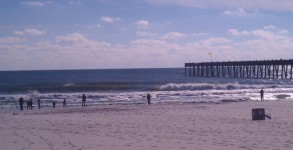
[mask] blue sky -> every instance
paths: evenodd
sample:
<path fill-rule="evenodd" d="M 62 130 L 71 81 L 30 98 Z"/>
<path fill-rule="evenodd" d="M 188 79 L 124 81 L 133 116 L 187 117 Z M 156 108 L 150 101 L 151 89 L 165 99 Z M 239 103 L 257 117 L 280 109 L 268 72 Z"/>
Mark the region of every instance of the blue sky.
<path fill-rule="evenodd" d="M 60 0 L 56 1 L 48 0 L 40 1 L 0 0 L 0 70 L 37 70 L 60 69 L 95 69 L 118 68 L 150 68 L 183 67 L 185 62 L 220 61 L 276 59 L 291 59 L 293 55 L 293 20 L 293 0 L 219 0 L 215 1 L 205 0 L 85 0 Z"/>

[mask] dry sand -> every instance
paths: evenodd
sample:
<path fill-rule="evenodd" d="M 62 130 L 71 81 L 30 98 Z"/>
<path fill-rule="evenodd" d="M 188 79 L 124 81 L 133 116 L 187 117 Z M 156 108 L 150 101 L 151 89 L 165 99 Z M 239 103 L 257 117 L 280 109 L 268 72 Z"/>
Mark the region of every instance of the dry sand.
<path fill-rule="evenodd" d="M 198 150 L 202 149 L 207 150 L 235 150 L 239 149 L 268 150 L 293 150 L 293 101 L 255 101 L 253 102 L 241 102 L 217 104 L 159 104 L 147 106 L 148 105 L 104 105 L 92 107 L 79 107 L 50 109 L 46 109 L 18 112 L 15 116 L 12 112 L 0 114 L 0 142 L 1 150 L 110 150 Z M 252 121 L 251 108 L 265 108 L 267 112 L 271 114 L 272 120 Z"/>

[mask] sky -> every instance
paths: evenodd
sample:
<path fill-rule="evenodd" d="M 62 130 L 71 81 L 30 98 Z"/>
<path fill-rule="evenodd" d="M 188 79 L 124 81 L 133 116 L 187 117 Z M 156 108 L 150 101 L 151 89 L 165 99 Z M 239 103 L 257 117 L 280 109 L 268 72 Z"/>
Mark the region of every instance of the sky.
<path fill-rule="evenodd" d="M 252 60 L 292 59 L 293 55 L 293 0 L 287 0 L 156 0 L 46 0 L 40 1 L 20 0 L 0 0 L 0 70 L 34 70 L 89 69 L 142 68 L 167 68 L 184 67 L 185 62 L 235 61 Z"/>

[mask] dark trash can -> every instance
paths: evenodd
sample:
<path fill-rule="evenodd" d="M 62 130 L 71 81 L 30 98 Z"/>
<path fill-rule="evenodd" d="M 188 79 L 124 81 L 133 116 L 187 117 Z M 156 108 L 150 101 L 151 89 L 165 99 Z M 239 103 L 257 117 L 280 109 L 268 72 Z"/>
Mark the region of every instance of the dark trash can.
<path fill-rule="evenodd" d="M 263 108 L 259 108 L 255 109 L 252 109 L 252 120 L 265 120 L 265 109 Z"/>

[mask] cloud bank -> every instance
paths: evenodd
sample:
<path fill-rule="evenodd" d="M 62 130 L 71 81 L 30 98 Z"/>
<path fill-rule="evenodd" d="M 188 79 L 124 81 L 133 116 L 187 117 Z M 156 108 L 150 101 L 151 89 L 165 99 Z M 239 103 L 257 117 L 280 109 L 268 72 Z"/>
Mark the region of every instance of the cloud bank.
<path fill-rule="evenodd" d="M 21 31 L 14 31 L 14 34 L 17 35 L 26 35 L 39 36 L 47 34 L 46 33 L 46 31 L 36 29 L 30 28 L 26 29 L 25 29 Z"/>
<path fill-rule="evenodd" d="M 135 25 L 136 25 L 138 29 L 144 29 L 148 28 L 150 23 L 148 22 L 150 21 L 144 20 L 140 20 L 136 22 L 135 21 Z"/>
<path fill-rule="evenodd" d="M 65 69 L 88 68 L 123 68 L 160 67 L 179 67 L 184 65 L 184 62 L 200 62 L 209 60 L 210 54 L 212 54 L 213 61 L 253 60 L 266 59 L 289 59 L 293 54 L 293 40 L 288 31 L 271 25 L 258 29 L 250 30 L 241 30 L 234 28 L 227 30 L 227 34 L 223 36 L 216 36 L 206 33 L 197 40 L 177 42 L 177 39 L 191 38 L 195 36 L 191 33 L 169 32 L 164 34 L 144 32 L 136 32 L 138 38 L 130 41 L 126 44 L 116 44 L 94 40 L 90 37 L 84 34 L 76 32 L 71 34 L 61 35 L 56 36 L 54 40 L 35 42 L 32 45 L 25 42 L 30 40 L 17 37 L 0 38 L 0 61 L 2 70 L 20 69 L 24 66 L 29 66 L 33 69 L 40 69 L 44 68 L 51 69 Z"/>
<path fill-rule="evenodd" d="M 263 10 L 284 11 L 293 11 L 293 1 L 291 0 L 277 0 L 279 1 L 273 0 L 144 0 L 148 3 L 154 5 L 171 5 L 185 7 L 189 7 L 205 9 L 205 8 L 222 9 L 240 9 L 259 10 Z"/>
<path fill-rule="evenodd" d="M 111 23 L 122 20 L 118 17 L 111 17 L 107 16 L 103 16 L 99 19 L 103 22 L 106 23 Z"/>

